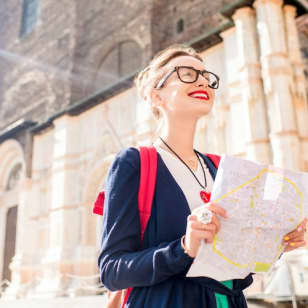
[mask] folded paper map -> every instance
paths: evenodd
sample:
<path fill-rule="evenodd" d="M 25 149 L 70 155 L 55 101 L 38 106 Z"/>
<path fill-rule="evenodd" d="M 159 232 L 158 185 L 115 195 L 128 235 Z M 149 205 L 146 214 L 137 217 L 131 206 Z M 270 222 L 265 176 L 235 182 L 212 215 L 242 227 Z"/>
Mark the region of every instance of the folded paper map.
<path fill-rule="evenodd" d="M 284 235 L 296 228 L 299 223 L 308 215 L 308 173 L 297 172 L 255 163 L 247 160 L 223 155 L 217 174 L 212 191 L 211 201 L 216 203 L 227 211 L 228 218 L 220 218 L 221 228 L 211 244 L 202 242 L 197 255 L 187 274 L 188 277 L 195 277 L 204 276 L 213 278 L 219 281 L 244 278 L 251 272 L 267 272 L 283 252 L 282 240 Z"/>

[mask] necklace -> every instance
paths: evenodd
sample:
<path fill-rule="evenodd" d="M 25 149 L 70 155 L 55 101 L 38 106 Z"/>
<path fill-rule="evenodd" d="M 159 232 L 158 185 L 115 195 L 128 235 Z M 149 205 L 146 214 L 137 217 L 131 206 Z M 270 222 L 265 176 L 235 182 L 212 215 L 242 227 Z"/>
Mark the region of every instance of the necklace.
<path fill-rule="evenodd" d="M 203 202 L 206 203 L 210 201 L 210 199 L 211 193 L 210 193 L 206 191 L 207 185 L 206 177 L 204 169 L 198 154 L 195 149 L 194 151 L 195 155 L 196 155 L 202 169 L 204 178 L 204 182 L 205 184 L 203 186 L 193 171 L 177 153 L 160 137 L 159 137 L 160 139 L 169 150 L 186 166 L 194 177 L 203 190 L 200 191 L 200 196 Z"/>

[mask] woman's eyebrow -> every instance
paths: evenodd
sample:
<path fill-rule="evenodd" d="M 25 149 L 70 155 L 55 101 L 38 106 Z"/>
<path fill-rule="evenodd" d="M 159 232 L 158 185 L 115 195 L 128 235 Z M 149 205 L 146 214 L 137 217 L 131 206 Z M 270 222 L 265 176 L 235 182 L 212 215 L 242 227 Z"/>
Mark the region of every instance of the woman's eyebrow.
<path fill-rule="evenodd" d="M 203 68 L 194 68 L 201 71 L 207 71 L 207 69 Z"/>

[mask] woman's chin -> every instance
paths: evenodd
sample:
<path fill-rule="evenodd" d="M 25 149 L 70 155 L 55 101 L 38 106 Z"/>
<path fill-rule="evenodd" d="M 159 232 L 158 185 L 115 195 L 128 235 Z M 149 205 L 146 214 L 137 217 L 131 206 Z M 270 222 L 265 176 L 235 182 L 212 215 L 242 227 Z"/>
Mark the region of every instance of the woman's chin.
<path fill-rule="evenodd" d="M 202 115 L 206 115 L 210 113 L 213 107 L 213 102 L 211 101 L 204 101 L 206 102 L 202 102 L 199 106 L 201 107 L 198 108 L 202 114 Z"/>

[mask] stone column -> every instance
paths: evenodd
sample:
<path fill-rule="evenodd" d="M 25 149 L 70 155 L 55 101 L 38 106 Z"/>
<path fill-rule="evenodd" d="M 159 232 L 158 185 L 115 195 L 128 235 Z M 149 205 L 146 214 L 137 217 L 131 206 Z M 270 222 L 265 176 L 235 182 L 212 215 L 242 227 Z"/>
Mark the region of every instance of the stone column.
<path fill-rule="evenodd" d="M 227 116 L 229 112 L 229 108 L 230 108 L 226 103 L 227 99 L 227 95 L 221 95 L 216 99 L 215 100 L 216 107 L 215 120 L 215 129 L 216 137 L 215 153 L 221 154 L 225 154 L 227 152 L 226 139 L 226 128 Z"/>
<path fill-rule="evenodd" d="M 66 275 L 68 273 L 73 273 L 75 255 L 77 247 L 81 240 L 81 231 L 80 190 L 81 189 L 79 180 L 80 176 L 80 168 L 82 164 L 79 159 L 78 149 L 81 148 L 78 127 L 78 121 L 74 118 L 66 115 L 54 120 L 54 134 L 52 156 L 50 191 L 50 206 L 47 214 L 49 218 L 48 248 L 46 253 L 40 262 L 43 268 L 42 279 L 40 283 L 33 292 L 32 297 L 36 296 L 40 297 L 44 296 L 48 297 L 61 296 L 69 284 L 70 280 Z"/>
<path fill-rule="evenodd" d="M 296 112 L 297 126 L 298 131 L 300 140 L 300 154 L 301 152 L 300 164 L 301 170 L 308 171 L 308 112 L 307 97 L 305 85 L 304 64 L 301 55 L 297 29 L 295 20 L 296 14 L 296 7 L 287 4 L 284 8 L 285 21 L 288 52 L 289 58 L 292 64 L 294 83 L 291 88 L 291 91 Z"/>
<path fill-rule="evenodd" d="M 245 120 L 246 114 L 243 108 L 243 102 L 242 104 L 243 96 L 240 75 L 240 65 L 237 44 L 235 27 L 234 27 L 221 33 L 224 45 L 224 54 L 226 70 L 227 73 L 223 81 L 226 85 L 227 89 L 227 97 L 228 105 L 225 105 L 225 108 L 229 108 L 229 114 L 226 114 L 227 118 L 226 123 L 226 145 L 228 154 L 243 158 L 247 156 L 246 150 L 247 130 L 247 121 Z"/>
<path fill-rule="evenodd" d="M 97 258 L 100 250 L 101 242 L 101 238 L 102 216 L 97 215 L 92 213 L 94 203 L 98 195 L 104 188 L 105 183 L 108 171 L 115 157 L 114 154 L 106 157 L 103 157 L 87 175 L 87 179 L 84 184 L 83 200 L 81 209 L 82 213 L 81 238 L 81 240 L 76 251 L 78 258 L 74 263 L 74 274 L 80 276 L 95 276 L 98 272 Z M 80 293 L 79 289 L 78 293 Z"/>
<path fill-rule="evenodd" d="M 260 44 L 262 73 L 264 84 L 264 91 L 266 96 L 268 113 L 270 128 L 270 139 L 272 147 L 273 157 L 273 163 L 278 166 L 298 170 L 299 168 L 300 146 L 296 120 L 295 109 L 291 89 L 294 85 L 292 74 L 292 70 L 289 58 L 288 59 L 284 19 L 282 8 L 282 0 L 258 0 L 253 3 L 257 13 L 257 26 Z"/>
<path fill-rule="evenodd" d="M 201 54 L 205 64 L 206 69 L 218 75 L 221 81 L 219 87 L 215 92 L 215 98 L 213 108 L 209 115 L 200 120 L 198 135 L 200 140 L 199 144 L 203 147 L 199 149 L 206 153 L 210 153 L 225 154 L 227 150 L 226 143 L 226 121 L 229 110 L 228 102 L 227 86 L 225 80 L 226 73 L 225 66 L 224 44 L 220 43 L 208 49 Z M 205 147 L 205 142 L 207 142 L 207 147 Z"/>
<path fill-rule="evenodd" d="M 150 147 L 153 141 L 154 142 L 159 134 L 158 130 L 160 123 L 161 125 L 161 120 L 156 120 L 150 106 L 150 103 L 143 100 L 137 96 L 136 90 L 134 87 L 135 98 L 137 97 L 137 102 L 134 107 L 136 108 L 136 123 L 134 128 L 133 137 L 135 142 L 133 143 L 137 146 L 141 146 L 145 145 Z"/>
<path fill-rule="evenodd" d="M 211 140 L 209 137 L 211 133 L 215 134 L 215 130 L 213 133 L 213 129 L 211 129 L 210 121 L 211 121 L 211 115 L 207 115 L 201 118 L 200 118 L 198 122 L 197 122 L 195 138 L 194 139 L 194 147 L 203 153 L 216 153 L 216 152 L 211 141 L 213 141 L 213 137 Z"/>
<path fill-rule="evenodd" d="M 246 144 L 247 158 L 264 163 L 271 163 L 271 154 L 268 133 L 268 121 L 266 111 L 264 92 L 261 76 L 261 66 L 259 60 L 259 48 L 257 32 L 255 11 L 249 7 L 245 7 L 237 10 L 233 17 L 235 22 L 236 34 L 240 68 L 240 74 L 242 93 L 242 104 L 245 116 L 242 120 L 246 120 L 247 136 Z"/>

